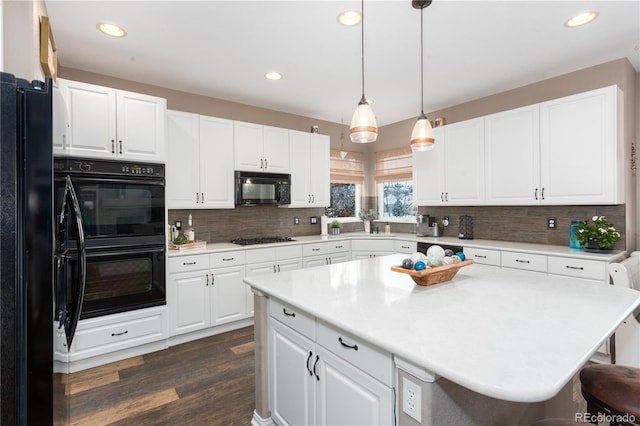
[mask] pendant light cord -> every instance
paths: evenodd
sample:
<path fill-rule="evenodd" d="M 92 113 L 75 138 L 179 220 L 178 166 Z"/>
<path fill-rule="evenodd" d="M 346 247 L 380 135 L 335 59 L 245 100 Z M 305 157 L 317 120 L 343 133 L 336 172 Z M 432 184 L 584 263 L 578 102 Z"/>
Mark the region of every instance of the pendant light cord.
<path fill-rule="evenodd" d="M 365 100 L 364 89 L 364 0 L 362 0 L 361 5 L 361 59 L 362 81 L 362 100 Z"/>
<path fill-rule="evenodd" d="M 424 56 L 423 39 L 424 41 L 423 32 L 423 16 L 424 6 L 421 9 L 421 46 L 421 118 L 425 116 L 424 111 L 424 73 L 423 69 L 424 65 Z"/>

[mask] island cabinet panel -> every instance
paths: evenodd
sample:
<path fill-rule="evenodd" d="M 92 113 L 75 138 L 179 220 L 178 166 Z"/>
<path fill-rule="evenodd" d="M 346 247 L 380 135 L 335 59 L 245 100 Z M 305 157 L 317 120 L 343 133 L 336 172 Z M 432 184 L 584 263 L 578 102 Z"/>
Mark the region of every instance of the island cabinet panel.
<path fill-rule="evenodd" d="M 268 338 L 270 395 L 269 402 L 273 419 L 278 425 L 379 424 L 393 424 L 394 407 L 393 368 L 391 355 L 378 350 L 354 337 L 326 325 L 318 323 L 314 318 L 292 307 L 273 299 L 269 299 L 269 323 Z M 357 345 L 358 349 L 343 346 L 339 339 L 348 345 Z M 357 355 L 343 353 L 345 349 Z M 333 338 L 340 347 L 335 347 Z M 329 348 L 323 346 L 321 341 L 326 343 Z M 385 382 L 377 379 L 381 376 Z"/>

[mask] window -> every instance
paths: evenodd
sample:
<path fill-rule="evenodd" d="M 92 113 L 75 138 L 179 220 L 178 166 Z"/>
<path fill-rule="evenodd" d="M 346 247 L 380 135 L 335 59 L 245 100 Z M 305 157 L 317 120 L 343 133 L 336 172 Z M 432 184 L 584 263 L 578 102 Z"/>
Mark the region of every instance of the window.
<path fill-rule="evenodd" d="M 330 168 L 331 172 L 330 205 L 331 215 L 335 217 L 356 218 L 360 208 L 360 203 L 362 192 L 362 185 L 364 181 L 364 157 L 363 153 L 341 151 L 332 149 L 330 152 Z"/>
<path fill-rule="evenodd" d="M 375 153 L 376 164 L 375 165 L 375 177 L 378 199 L 378 213 L 380 219 L 415 220 L 416 207 L 413 202 L 412 159 L 411 147 L 404 147 L 396 149 L 385 151 Z"/>

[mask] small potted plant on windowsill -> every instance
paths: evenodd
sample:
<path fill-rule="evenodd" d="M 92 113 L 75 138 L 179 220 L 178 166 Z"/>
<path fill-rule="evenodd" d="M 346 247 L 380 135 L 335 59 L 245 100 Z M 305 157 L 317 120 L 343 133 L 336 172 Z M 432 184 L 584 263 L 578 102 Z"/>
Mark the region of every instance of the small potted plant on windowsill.
<path fill-rule="evenodd" d="M 582 220 L 578 225 L 577 229 L 574 235 L 579 244 L 587 251 L 607 251 L 612 249 L 614 245 L 620 238 L 620 234 L 613 225 L 609 224 L 604 216 L 596 216 L 591 217 L 592 226 L 586 220 Z"/>
<path fill-rule="evenodd" d="M 339 220 L 335 219 L 334 220 L 330 222 L 328 226 L 329 228 L 329 233 L 332 235 L 339 235 L 340 233 L 340 229 L 343 225 Z"/>

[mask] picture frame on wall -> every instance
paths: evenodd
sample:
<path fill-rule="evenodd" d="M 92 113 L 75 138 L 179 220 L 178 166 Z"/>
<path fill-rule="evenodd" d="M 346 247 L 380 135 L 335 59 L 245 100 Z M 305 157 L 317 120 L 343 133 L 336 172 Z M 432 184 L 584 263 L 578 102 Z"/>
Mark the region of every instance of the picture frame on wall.
<path fill-rule="evenodd" d="M 40 32 L 40 62 L 45 76 L 49 77 L 55 82 L 57 78 L 58 61 L 57 63 L 57 51 L 49 19 L 46 15 L 41 17 Z"/>

